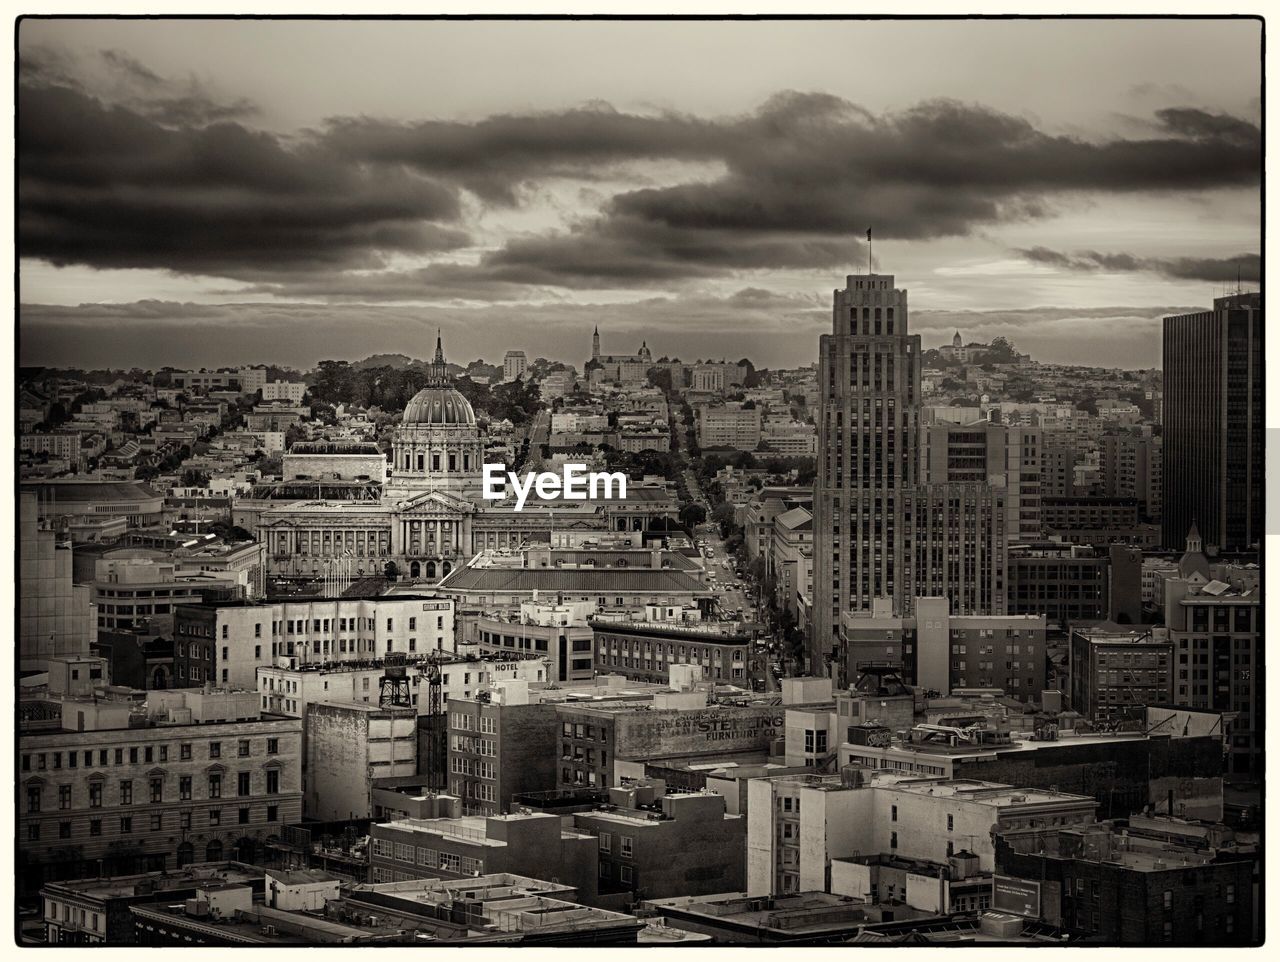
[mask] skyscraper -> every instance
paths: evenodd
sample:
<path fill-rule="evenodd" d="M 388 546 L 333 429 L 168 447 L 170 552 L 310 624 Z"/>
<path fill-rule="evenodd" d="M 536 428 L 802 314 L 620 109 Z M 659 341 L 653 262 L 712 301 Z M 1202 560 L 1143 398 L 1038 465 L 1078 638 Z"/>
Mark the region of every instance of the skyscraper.
<path fill-rule="evenodd" d="M 1001 614 L 1005 613 L 1008 497 L 1004 485 L 993 486 L 981 475 L 924 483 L 920 475 L 923 438 L 920 413 L 920 337 L 908 333 L 907 290 L 895 288 L 892 275 L 848 275 L 846 289 L 834 291 L 833 333 L 820 337 L 819 360 L 820 397 L 818 452 L 814 504 L 813 605 L 808 671 L 824 675 L 830 663 L 845 666 L 838 635 L 843 611 L 870 609 L 875 598 L 890 598 L 896 614 L 910 615 L 916 596 L 946 596 L 950 612 L 961 614 Z"/>
<path fill-rule="evenodd" d="M 1261 292 L 1215 297 L 1213 310 L 1164 318 L 1163 339 L 1164 412 L 1163 417 L 1163 543 L 1167 549 L 1181 546 L 1194 520 L 1206 544 L 1229 550 L 1243 549 L 1260 541 L 1263 529 L 1263 332 L 1264 318 Z"/>
<path fill-rule="evenodd" d="M 895 288 L 893 275 L 848 275 L 846 289 L 834 291 L 833 332 L 820 338 L 819 357 L 820 402 L 815 498 L 814 599 L 809 671 L 819 675 L 837 646 L 841 611 L 868 608 L 875 597 L 905 598 L 904 494 L 916 486 L 919 463 L 921 338 L 908 333 L 907 290 Z"/>

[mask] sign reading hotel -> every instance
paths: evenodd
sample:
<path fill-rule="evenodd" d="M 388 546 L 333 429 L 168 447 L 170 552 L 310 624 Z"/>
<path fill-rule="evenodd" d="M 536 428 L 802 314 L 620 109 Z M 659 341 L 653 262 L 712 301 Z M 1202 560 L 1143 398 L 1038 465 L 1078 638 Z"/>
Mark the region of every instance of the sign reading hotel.
<path fill-rule="evenodd" d="M 712 708 L 704 710 L 666 713 L 648 712 L 621 714 L 615 720 L 615 738 L 619 757 L 636 757 L 644 754 L 667 755 L 690 754 L 713 749 L 755 750 L 768 747 L 769 743 L 783 732 L 785 721 L 783 713 L 775 707 L 758 708 Z"/>

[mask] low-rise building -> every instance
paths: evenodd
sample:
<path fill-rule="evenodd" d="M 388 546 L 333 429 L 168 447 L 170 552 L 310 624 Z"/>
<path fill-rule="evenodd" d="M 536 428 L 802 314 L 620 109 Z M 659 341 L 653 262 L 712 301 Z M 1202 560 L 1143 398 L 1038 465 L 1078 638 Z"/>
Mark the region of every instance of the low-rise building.
<path fill-rule="evenodd" d="M 379 779 L 417 774 L 417 713 L 415 708 L 332 702 L 319 702 L 309 706 L 305 720 L 305 789 L 304 810 L 309 818 L 326 820 L 368 818 L 373 812 L 372 792 Z"/>
<path fill-rule="evenodd" d="M 1026 788 L 1055 788 L 1092 797 L 1098 802 L 1102 818 L 1123 817 L 1151 806 L 1167 811 L 1170 800 L 1185 817 L 1220 819 L 1223 801 L 1223 740 L 1220 732 L 1181 736 L 1181 732 L 1089 734 L 1059 732 L 1055 724 L 1042 725 L 1030 738 L 985 728 L 979 720 L 976 728 L 951 725 L 919 725 L 899 735 L 880 725 L 850 726 L 849 739 L 839 749 L 839 765 L 855 764 L 869 769 L 941 778 L 970 777 Z M 1143 722 L 1149 730 L 1157 723 Z"/>
<path fill-rule="evenodd" d="M 368 661 L 391 654 L 411 659 L 432 652 L 454 652 L 454 603 L 429 592 L 365 597 L 310 597 L 280 602 L 225 601 L 178 605 L 174 613 L 175 669 L 180 684 L 198 672 L 201 678 L 225 680 L 228 685 L 257 689 L 257 669 L 286 663 L 291 667 L 339 662 Z"/>
<path fill-rule="evenodd" d="M 713 792 L 679 792 L 662 795 L 654 784 L 643 784 L 608 789 L 609 804 L 572 815 L 575 827 L 596 837 L 598 845 L 598 875 L 601 894 L 625 893 L 632 903 L 641 899 L 743 890 L 746 880 L 745 860 L 746 818 L 726 812 L 725 798 Z"/>
<path fill-rule="evenodd" d="M 542 813 L 518 813 L 503 815 L 426 819 L 399 819 L 370 826 L 370 861 L 372 882 L 395 882 L 423 878 L 463 879 L 494 873 L 540 876 L 572 886 L 586 903 L 594 903 L 597 895 L 597 839 L 584 832 L 566 829 L 559 816 Z"/>
<path fill-rule="evenodd" d="M 1071 707 L 1085 717 L 1095 722 L 1116 723 L 1144 717 L 1145 706 L 1169 704 L 1172 694 L 1172 646 L 1167 629 L 1161 627 L 1136 629 L 1127 626 L 1103 623 L 1098 625 L 1075 627 L 1071 633 L 1070 651 Z"/>
<path fill-rule="evenodd" d="M 1046 685 L 1046 618 L 1042 615 L 951 615 L 946 597 L 933 597 L 914 600 L 914 615 L 895 615 L 890 598 L 876 598 L 870 611 L 846 612 L 841 621 L 841 640 L 847 677 L 856 678 L 865 666 L 898 665 L 906 683 L 944 694 L 956 688 L 998 689 L 1023 701 L 1038 700 Z"/>
<path fill-rule="evenodd" d="M 101 874 L 119 875 L 181 867 L 198 861 L 219 861 L 229 856 L 252 863 L 266 838 L 302 816 L 301 723 L 296 719 L 261 716 L 253 692 L 191 689 L 144 693 L 105 689 L 88 695 L 63 695 L 23 703 L 19 745 L 19 890 L 33 893 L 47 881 Z"/>
<path fill-rule="evenodd" d="M 194 897 L 197 890 L 210 883 L 242 885 L 261 891 L 265 883 L 261 870 L 235 862 L 199 862 L 170 871 L 49 882 L 40 891 L 46 943 L 52 945 L 131 945 L 137 942 L 133 915 L 129 911 L 130 905 L 153 902 L 160 897 L 175 902 Z"/>
<path fill-rule="evenodd" d="M 1071 935 L 1105 943 L 1149 946 L 1242 945 L 1255 943 L 1254 854 L 1198 848 L 1121 831 L 1108 823 L 1028 832 L 1000 832 L 997 837 L 998 874 L 994 885 L 999 900 L 1002 887 L 1022 889 L 1026 914 L 1058 926 Z"/>
<path fill-rule="evenodd" d="M 597 946 L 632 945 L 644 939 L 645 923 L 634 916 L 578 903 L 579 893 L 571 885 L 507 873 L 491 873 L 466 879 L 424 878 L 359 886 L 349 890 L 343 904 L 349 911 L 388 920 L 419 943 L 425 940 L 442 945 L 467 945 L 472 944 Z M 468 912 L 458 912 L 458 905 L 466 905 Z"/>
<path fill-rule="evenodd" d="M 990 871 L 994 866 L 993 825 L 1016 827 L 1031 824 L 1092 824 L 1097 804 L 1092 798 L 1049 790 L 1024 789 L 973 779 L 929 779 L 888 771 L 865 771 L 856 767 L 834 775 L 789 775 L 750 781 L 747 843 L 748 895 L 773 895 L 831 891 L 832 880 L 827 867 L 837 857 L 878 853 L 944 863 L 963 849 L 976 857 L 979 869 Z"/>

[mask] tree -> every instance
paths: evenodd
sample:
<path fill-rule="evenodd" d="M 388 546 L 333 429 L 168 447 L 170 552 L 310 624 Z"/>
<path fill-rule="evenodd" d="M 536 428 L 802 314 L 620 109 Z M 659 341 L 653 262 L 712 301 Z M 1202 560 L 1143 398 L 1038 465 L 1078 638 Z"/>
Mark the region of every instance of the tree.
<path fill-rule="evenodd" d="M 987 360 L 999 363 L 1011 363 L 1017 360 L 1018 355 L 1011 342 L 1003 336 L 996 336 L 991 342 L 985 354 Z"/>
<path fill-rule="evenodd" d="M 686 530 L 691 532 L 696 527 L 705 522 L 707 516 L 704 508 L 697 503 L 691 502 L 682 506 L 679 511 L 679 519 Z"/>
<path fill-rule="evenodd" d="M 387 580 L 394 581 L 398 579 L 400 575 L 400 571 L 396 562 L 392 560 L 387 562 L 384 568 L 384 575 Z"/>
<path fill-rule="evenodd" d="M 202 470 L 194 468 L 187 468 L 183 472 L 180 478 L 180 486 L 185 487 L 203 488 L 208 486 L 211 480 L 210 474 Z"/>
<path fill-rule="evenodd" d="M 719 527 L 722 537 L 727 538 L 736 527 L 733 505 L 723 501 L 713 510 L 712 519 Z"/>

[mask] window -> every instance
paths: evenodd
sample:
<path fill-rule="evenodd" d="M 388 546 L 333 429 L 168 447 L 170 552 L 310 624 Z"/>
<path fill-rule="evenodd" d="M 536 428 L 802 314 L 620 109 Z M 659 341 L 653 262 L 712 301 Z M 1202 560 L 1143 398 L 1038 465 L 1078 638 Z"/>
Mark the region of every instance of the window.
<path fill-rule="evenodd" d="M 898 846 L 898 833 L 895 831 L 891 832 L 890 841 L 890 848 L 896 850 Z"/>
<path fill-rule="evenodd" d="M 238 757 L 248 757 L 250 753 L 250 741 L 247 739 L 240 739 L 238 743 Z"/>
<path fill-rule="evenodd" d="M 132 834 L 132 816 L 122 816 L 120 819 L 120 834 Z"/>
<path fill-rule="evenodd" d="M 59 823 L 59 839 L 67 839 L 71 838 L 72 830 L 72 823 L 68 820 L 64 820 Z"/>
<path fill-rule="evenodd" d="M 251 792 L 251 773 L 247 772 L 239 772 L 237 778 L 237 794 L 240 796 L 248 796 Z"/>
<path fill-rule="evenodd" d="M 59 786 L 59 810 L 68 810 L 71 808 L 72 796 L 72 789 L 70 785 Z"/>
<path fill-rule="evenodd" d="M 102 819 L 91 819 L 89 825 L 89 833 L 91 837 L 101 836 L 102 832 Z"/>
<path fill-rule="evenodd" d="M 250 820 L 250 809 L 247 807 L 241 807 L 238 811 L 238 824 L 249 824 Z"/>
<path fill-rule="evenodd" d="M 163 801 L 163 779 L 158 777 L 152 777 L 149 782 L 149 798 L 151 803 L 159 803 Z"/>
<path fill-rule="evenodd" d="M 954 817 L 951 813 L 946 816 L 946 823 L 947 831 L 949 832 L 954 830 Z"/>
<path fill-rule="evenodd" d="M 602 832 L 599 837 L 599 851 L 607 853 L 611 852 L 612 844 L 612 836 L 610 833 Z"/>
<path fill-rule="evenodd" d="M 221 747 L 220 742 L 209 742 L 209 758 L 221 758 Z"/>
<path fill-rule="evenodd" d="M 220 773 L 211 773 L 208 778 L 208 798 L 220 798 L 222 791 L 222 777 Z"/>
<path fill-rule="evenodd" d="M 221 810 L 216 808 L 208 809 L 208 822 L 209 826 L 219 826 L 221 823 Z"/>
<path fill-rule="evenodd" d="M 100 808 L 102 805 L 103 790 L 101 781 L 94 781 L 89 783 L 89 803 L 91 808 Z"/>
<path fill-rule="evenodd" d="M 891 805 L 891 821 L 898 821 L 898 807 L 895 805 Z"/>
<path fill-rule="evenodd" d="M 266 819 L 269 822 L 276 822 L 278 819 L 278 806 L 274 805 L 268 805 Z"/>
<path fill-rule="evenodd" d="M 279 778 L 280 774 L 278 770 L 274 769 L 267 770 L 267 788 L 266 790 L 268 794 L 279 794 Z"/>
<path fill-rule="evenodd" d="M 162 813 L 150 813 L 150 831 L 155 832 L 161 831 L 163 827 L 163 818 Z"/>
<path fill-rule="evenodd" d="M 133 802 L 132 780 L 125 780 L 120 782 L 120 805 L 131 805 Z"/>
<path fill-rule="evenodd" d="M 623 858 L 631 858 L 632 854 L 633 838 L 628 836 L 620 836 L 620 853 Z"/>
<path fill-rule="evenodd" d="M 1165 890 L 1163 893 L 1163 908 L 1167 911 L 1172 909 L 1172 890 Z"/>
<path fill-rule="evenodd" d="M 180 813 L 180 829 L 188 831 L 192 828 L 192 816 L 190 811 L 184 811 Z"/>
<path fill-rule="evenodd" d="M 192 756 L 192 745 L 189 743 L 180 744 L 180 760 L 190 760 Z"/>
<path fill-rule="evenodd" d="M 192 796 L 192 777 L 188 776 L 182 776 L 179 781 L 180 791 L 180 800 L 190 800 Z"/>
<path fill-rule="evenodd" d="M 29 786 L 27 789 L 27 813 L 39 813 L 41 809 L 41 788 L 38 786 Z"/>

